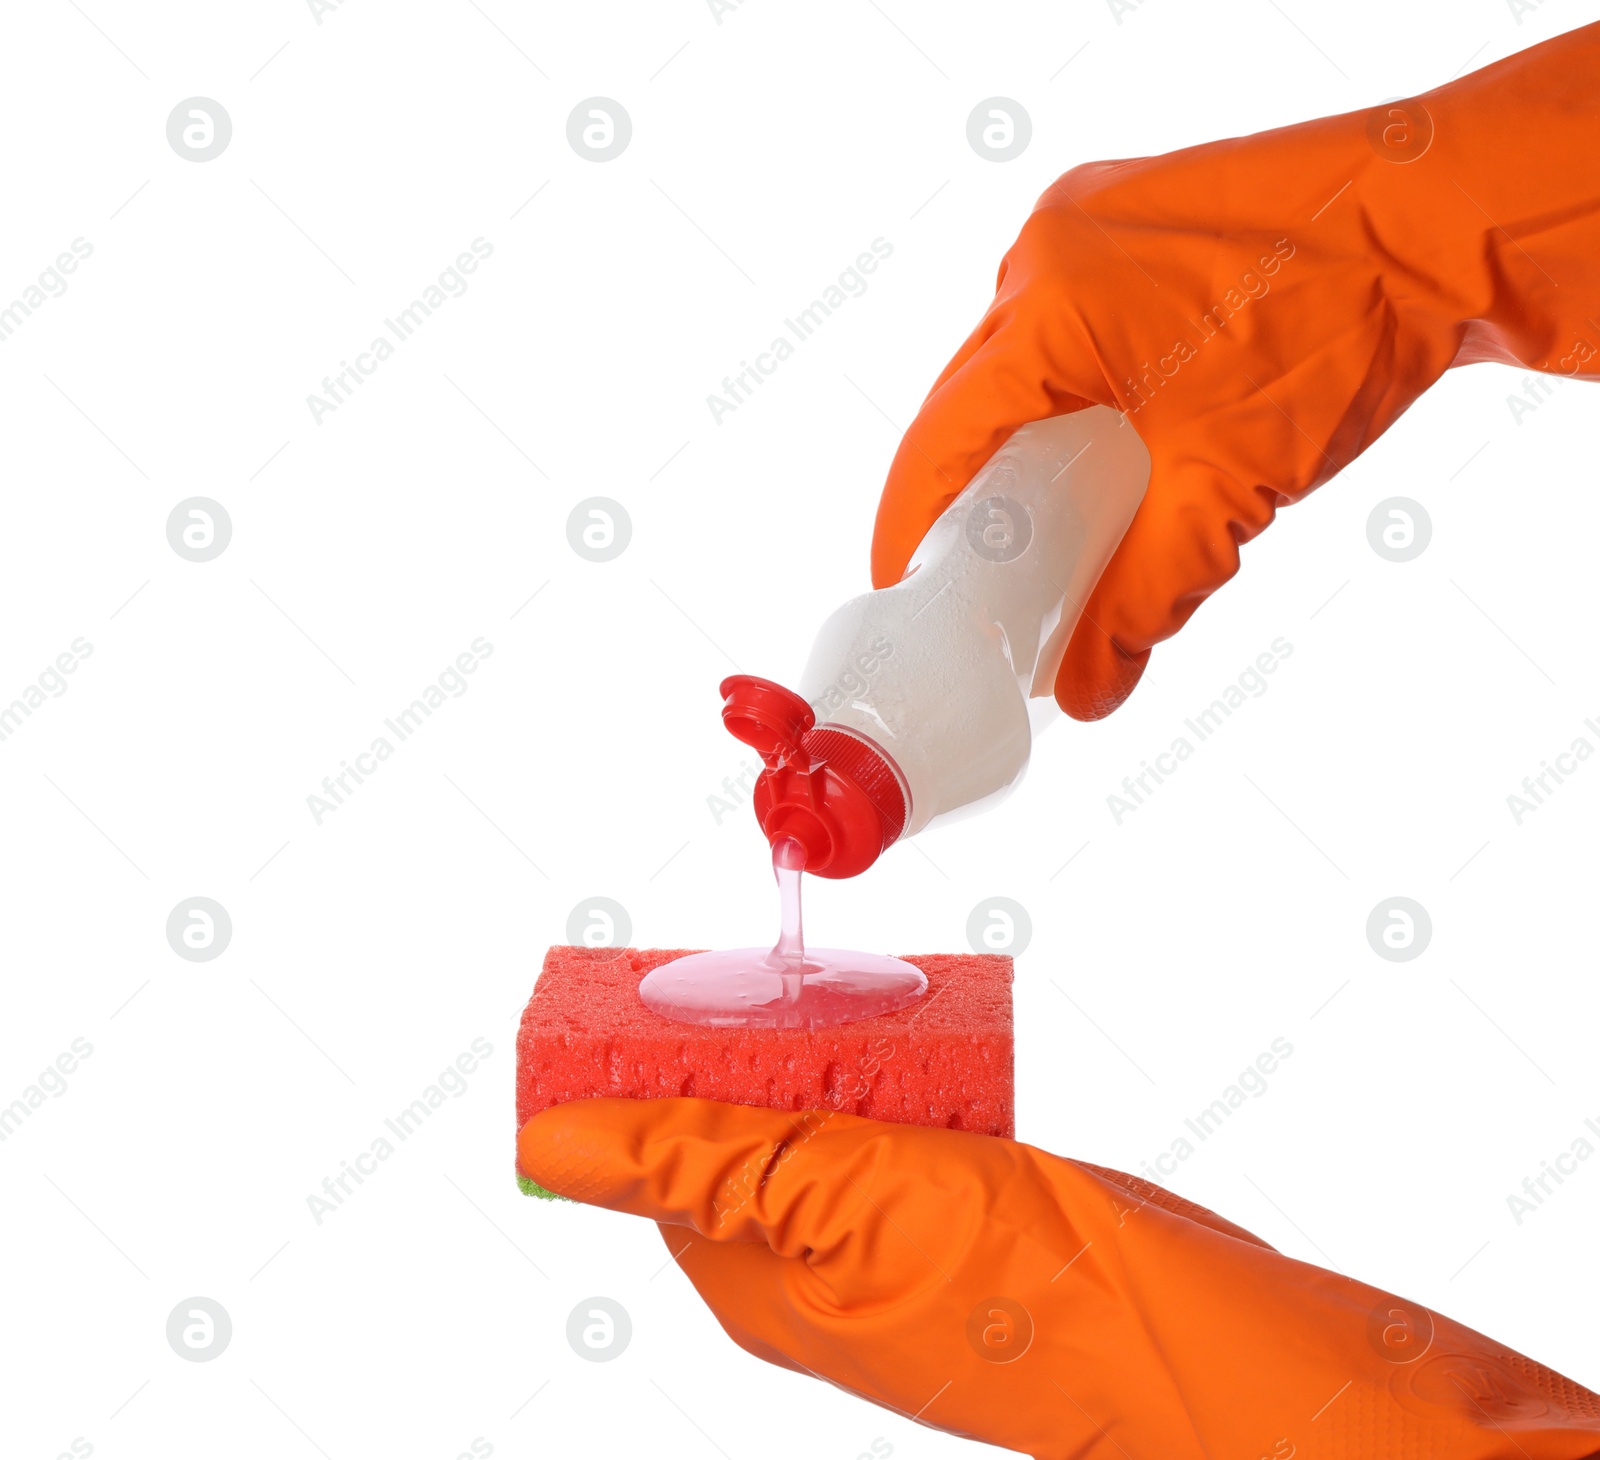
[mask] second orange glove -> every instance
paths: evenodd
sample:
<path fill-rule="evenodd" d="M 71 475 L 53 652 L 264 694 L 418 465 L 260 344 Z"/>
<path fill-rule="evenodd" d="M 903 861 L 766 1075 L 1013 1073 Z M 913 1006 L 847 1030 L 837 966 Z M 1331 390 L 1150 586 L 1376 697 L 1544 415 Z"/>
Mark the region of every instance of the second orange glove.
<path fill-rule="evenodd" d="M 1289 1460 L 1588 1460 L 1600 1454 L 1600 1396 L 1446 1318 L 1357 1282 L 1285 1257 L 1230 1222 L 1137 1179 L 1053 1156 L 1019 1143 L 962 1132 L 885 1124 L 825 1110 L 796 1114 L 677 1098 L 575 1101 L 536 1115 L 519 1134 L 519 1168 L 552 1192 L 657 1220 L 677 1261 L 733 1339 L 757 1357 L 820 1377 L 926 1424 L 1032 1455 L 1063 1460 Z"/>
<path fill-rule="evenodd" d="M 871 561 L 875 587 L 895 583 L 933 519 L 1020 424 L 1098 403 L 1125 411 L 1152 453 L 1152 479 L 1145 501 L 1094 593 L 1068 647 L 1055 689 L 1062 708 L 1082 720 L 1108 715 L 1134 688 L 1154 644 L 1172 635 L 1239 566 L 1239 546 L 1266 528 L 1279 506 L 1296 501 L 1346 466 L 1452 365 L 1492 359 L 1593 380 L 1600 369 L 1600 29 L 1590 25 L 1413 100 L 1151 158 L 1079 166 L 1046 192 L 1002 264 L 993 305 L 938 380 L 898 450 L 879 507 Z"/>

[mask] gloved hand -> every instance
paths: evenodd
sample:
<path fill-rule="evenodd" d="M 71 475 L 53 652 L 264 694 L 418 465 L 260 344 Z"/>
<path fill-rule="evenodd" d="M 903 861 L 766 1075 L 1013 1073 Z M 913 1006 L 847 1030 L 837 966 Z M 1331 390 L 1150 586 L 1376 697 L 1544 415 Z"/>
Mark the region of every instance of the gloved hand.
<path fill-rule="evenodd" d="M 1141 508 L 1084 610 L 1059 671 L 1055 695 L 1068 714 L 1091 720 L 1112 712 L 1134 688 L 1154 644 L 1176 633 L 1203 600 L 1238 570 L 1239 546 L 1266 528 L 1279 506 L 1299 500 L 1354 459 L 1450 366 L 1491 359 L 1594 379 L 1600 368 L 1600 26 L 1586 26 L 1413 100 L 1156 157 L 1075 167 L 1043 195 L 1002 265 L 990 310 L 939 378 L 897 451 L 879 507 L 871 561 L 875 587 L 897 583 L 926 529 L 1018 425 L 1099 403 L 1124 411 L 1152 454 L 1152 480 Z"/>
<path fill-rule="evenodd" d="M 733 1340 L 760 1358 L 817 1376 L 931 1426 L 1036 1456 L 1102 1460 L 1286 1460 L 1291 1455 L 1347 1460 L 1572 1460 L 1600 1455 L 1600 1397 L 1442 1316 L 1283 1255 L 1227 1221 L 1140 1180 L 992 1137 L 878 1122 L 822 1110 L 794 1115 L 695 1099 L 579 1100 L 536 1115 L 519 1133 L 519 1168 L 551 1192 L 658 1220 L 671 1252 Z"/>

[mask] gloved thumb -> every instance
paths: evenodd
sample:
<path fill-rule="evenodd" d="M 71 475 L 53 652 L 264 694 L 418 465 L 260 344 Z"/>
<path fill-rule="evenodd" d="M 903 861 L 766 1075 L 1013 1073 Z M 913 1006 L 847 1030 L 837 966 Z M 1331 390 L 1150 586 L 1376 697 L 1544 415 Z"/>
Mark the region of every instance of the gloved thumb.
<path fill-rule="evenodd" d="M 559 1195 L 692 1230 L 716 1242 L 763 1242 L 780 1257 L 799 1257 L 818 1267 L 846 1251 L 861 1228 L 856 1216 L 869 1201 L 896 1203 L 901 1187 L 921 1186 L 928 1178 L 917 1162 L 897 1158 L 882 1124 L 834 1111 L 783 1112 L 689 1098 L 647 1100 L 585 1099 L 551 1108 L 531 1118 L 518 1135 L 519 1165 L 523 1173 Z M 896 1206 L 902 1224 L 922 1225 L 915 1211 L 934 1207 L 921 1192 L 907 1192 Z M 947 1233 L 959 1226 L 948 1203 L 929 1217 Z M 899 1142 L 948 1133 L 893 1128 Z M 885 1282 L 900 1275 L 885 1271 Z"/>

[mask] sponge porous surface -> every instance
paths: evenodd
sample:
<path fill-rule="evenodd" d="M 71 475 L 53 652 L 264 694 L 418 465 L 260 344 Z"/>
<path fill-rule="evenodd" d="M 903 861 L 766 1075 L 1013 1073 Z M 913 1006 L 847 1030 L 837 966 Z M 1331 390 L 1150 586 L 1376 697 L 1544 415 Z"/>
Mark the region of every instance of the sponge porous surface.
<path fill-rule="evenodd" d="M 928 976 L 928 993 L 916 1005 L 892 1014 L 816 1031 L 723 1029 L 684 1024 L 653 1013 L 640 1002 L 636 986 L 647 972 L 689 950 L 621 950 L 552 946 L 520 1025 L 517 1050 L 517 1127 L 548 1106 L 585 1097 L 654 1098 L 688 1096 L 788 1110 L 831 1109 L 880 1120 L 966 1130 L 1009 1138 L 1014 1135 L 1012 961 L 1001 955 L 902 955 Z"/>

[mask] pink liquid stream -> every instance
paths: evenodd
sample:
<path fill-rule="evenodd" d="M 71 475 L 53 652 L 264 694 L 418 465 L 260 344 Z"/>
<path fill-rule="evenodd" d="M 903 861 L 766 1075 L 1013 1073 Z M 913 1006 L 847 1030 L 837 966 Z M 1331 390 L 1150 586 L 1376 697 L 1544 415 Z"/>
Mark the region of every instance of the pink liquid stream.
<path fill-rule="evenodd" d="M 678 1021 L 702 1026 L 813 1029 L 833 1026 L 896 1011 L 918 1001 L 926 991 L 926 978 L 913 964 L 885 956 L 838 949 L 805 949 L 801 885 L 805 854 L 797 841 L 781 838 L 772 848 L 773 871 L 779 889 L 780 932 L 771 950 L 752 948 L 695 953 L 663 965 L 646 976 L 639 987 L 642 1001 L 655 1012 Z"/>

